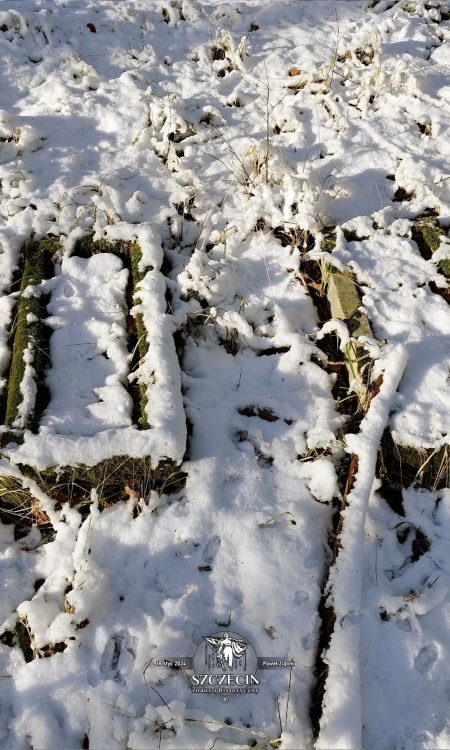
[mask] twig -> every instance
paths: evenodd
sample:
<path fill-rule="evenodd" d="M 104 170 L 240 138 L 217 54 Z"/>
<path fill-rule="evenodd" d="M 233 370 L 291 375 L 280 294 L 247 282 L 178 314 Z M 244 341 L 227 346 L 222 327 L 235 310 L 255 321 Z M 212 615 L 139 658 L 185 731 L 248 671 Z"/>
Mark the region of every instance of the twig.
<path fill-rule="evenodd" d="M 292 674 L 292 670 L 293 668 L 291 664 L 290 671 L 288 688 L 288 692 L 286 710 L 286 716 L 285 721 L 287 726 L 288 713 L 290 698 L 291 684 Z"/>
<path fill-rule="evenodd" d="M 150 667 L 154 659 L 150 659 L 149 661 L 145 663 L 142 669 L 143 677 L 147 690 L 148 693 L 149 691 L 149 686 L 147 682 L 145 674 L 146 670 Z M 173 713 L 166 701 L 164 699 L 155 687 L 151 686 L 150 685 L 151 688 L 158 696 L 163 703 L 168 709 L 171 713 Z M 150 697 L 150 692 L 149 695 Z"/>

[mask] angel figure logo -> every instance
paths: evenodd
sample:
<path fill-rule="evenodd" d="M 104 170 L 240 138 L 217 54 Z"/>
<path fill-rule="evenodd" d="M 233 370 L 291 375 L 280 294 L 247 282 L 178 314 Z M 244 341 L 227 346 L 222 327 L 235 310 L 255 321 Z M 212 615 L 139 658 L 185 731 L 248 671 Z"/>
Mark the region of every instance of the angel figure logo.
<path fill-rule="evenodd" d="M 219 667 L 225 671 L 227 669 L 232 670 L 244 663 L 244 672 L 246 667 L 246 658 L 247 642 L 242 639 L 238 640 L 230 637 L 229 633 L 225 633 L 220 638 L 209 636 L 203 637 L 206 643 L 205 652 L 205 664 L 210 670 L 215 661 Z"/>
<path fill-rule="evenodd" d="M 191 689 L 197 693 L 214 693 L 222 695 L 222 699 L 226 700 L 224 695 L 232 693 L 258 693 L 259 679 L 257 672 L 258 659 L 253 647 L 247 640 L 237 633 L 225 632 L 219 632 L 204 636 L 202 643 L 197 648 L 193 659 L 194 673 L 191 679 Z"/>

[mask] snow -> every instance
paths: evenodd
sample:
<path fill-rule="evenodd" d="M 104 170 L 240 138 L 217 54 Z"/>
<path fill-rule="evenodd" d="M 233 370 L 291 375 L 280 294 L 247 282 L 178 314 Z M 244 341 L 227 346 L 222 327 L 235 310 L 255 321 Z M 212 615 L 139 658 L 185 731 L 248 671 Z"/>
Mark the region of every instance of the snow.
<path fill-rule="evenodd" d="M 49 363 L 44 378 L 50 397 L 35 433 L 22 429 L 34 407 L 39 386 L 33 366 L 33 343 L 26 349 L 21 411 L 0 457 L 0 476 L 30 489 L 33 498 L 27 534 L 0 522 L 0 562 L 3 584 L 0 611 L 0 745 L 8 750 L 92 749 L 223 748 L 258 743 L 286 748 L 449 747 L 449 490 L 414 486 L 403 490 L 404 517 L 390 508 L 377 475 L 377 450 L 386 426 L 397 443 L 435 451 L 449 445 L 450 397 L 448 386 L 450 315 L 438 261 L 449 257 L 450 185 L 448 170 L 450 33 L 448 2 L 331 0 L 225 1 L 9 0 L 0 11 L 0 397 L 5 393 L 18 289 L 20 251 L 26 241 L 55 235 L 62 242 L 52 277 L 23 295 L 48 294 Z M 375 338 L 361 340 L 373 359 L 372 382 L 379 385 L 357 432 L 350 432 L 340 405 L 346 398 L 321 348 L 325 337 L 337 334 L 342 352 L 352 339 L 344 320 L 320 320 L 310 292 L 324 300 L 325 288 L 305 285 L 310 261 L 353 272 Z M 158 493 L 144 475 L 137 490 L 123 488 L 128 500 L 104 508 L 95 489 L 78 507 L 49 498 L 24 469 L 89 465 L 117 455 L 173 461 L 186 472 L 186 487 L 173 494 Z M 293 670 L 261 670 L 260 694 L 230 698 L 191 693 L 184 671 L 155 666 L 158 658 L 192 655 L 204 635 L 226 627 L 243 635 L 260 655 L 294 659 Z M 75 242 L 92 232 L 95 239 L 135 241 L 141 249 L 141 281 L 129 301 L 129 271 L 123 259 L 108 251 L 78 258 Z M 310 710 L 317 679 L 321 597 L 324 589 L 337 621 L 321 656 L 327 667 L 320 722 L 313 725 Z M 411 231 L 415 218 L 436 210 L 443 230 L 442 245 L 429 260 L 422 257 Z M 129 317 L 142 315 L 149 349 L 132 371 L 128 335 Z M 148 430 L 133 423 L 132 382 L 146 386 Z M 338 519 L 346 455 L 358 456 L 358 472 Z M 19 617 L 27 625 L 35 658 L 27 662 L 12 635 Z M 330 226 L 336 227 L 336 244 L 329 255 L 319 243 Z M 330 543 L 337 520 L 342 524 L 336 560 Z M 4 503 L 12 490 L 0 484 Z"/>
<path fill-rule="evenodd" d="M 449 743 L 448 727 L 445 719 L 448 703 L 448 677 L 443 663 L 448 647 L 449 582 L 445 548 L 448 543 L 448 517 L 449 499 L 448 489 L 433 494 L 426 491 L 408 490 L 405 494 L 405 504 L 408 517 L 423 530 L 431 541 L 431 549 L 416 562 L 411 561 L 411 540 L 414 530 L 406 525 L 407 537 L 403 544 L 398 541 L 397 517 L 385 506 L 382 510 L 375 494 L 371 500 L 365 546 L 364 594 L 363 599 L 366 614 L 361 624 L 365 645 L 361 660 L 361 680 L 365 685 L 363 709 L 366 716 L 365 741 L 370 746 L 379 732 L 377 725 L 383 714 L 386 740 L 392 747 L 405 742 L 412 747 L 434 746 L 443 748 Z M 386 679 L 393 681 L 387 697 L 380 688 Z M 380 611 L 385 611 L 384 619 L 380 618 Z M 386 699 L 391 703 L 387 710 Z"/>
<path fill-rule="evenodd" d="M 126 344 L 125 313 L 123 301 L 128 274 L 119 258 L 110 254 L 97 254 L 88 259 L 73 257 L 63 259 L 61 269 L 47 309 L 50 314 L 45 323 L 54 330 L 50 340 L 51 368 L 46 378 L 52 397 L 42 420 L 43 426 L 58 434 L 92 435 L 105 429 L 130 425 L 131 400 L 124 386 L 128 372 L 128 354 Z"/>
<path fill-rule="evenodd" d="M 407 355 L 402 345 L 398 345 L 385 355 L 383 381 L 379 394 L 372 400 L 367 414 L 362 422 L 359 435 L 347 435 L 347 450 L 358 459 L 358 467 L 355 483 L 346 499 L 346 506 L 342 514 L 344 522 L 337 559 L 328 582 L 328 595 L 327 605 L 332 605 L 336 616 L 336 624 L 326 657 L 329 668 L 320 733 L 316 748 L 354 748 L 360 746 L 362 727 L 361 692 L 362 684 L 359 672 L 359 632 L 360 626 L 365 516 L 375 477 L 377 450 L 393 399 L 407 362 Z"/>
<path fill-rule="evenodd" d="M 22 402 L 19 407 L 19 414 L 13 423 L 13 427 L 22 427 L 26 424 L 28 419 L 34 408 L 37 390 L 35 379 L 36 372 L 32 365 L 34 361 L 34 346 L 30 341 L 23 353 L 23 359 L 25 364 L 23 380 L 20 384 L 20 391 L 23 397 Z"/>

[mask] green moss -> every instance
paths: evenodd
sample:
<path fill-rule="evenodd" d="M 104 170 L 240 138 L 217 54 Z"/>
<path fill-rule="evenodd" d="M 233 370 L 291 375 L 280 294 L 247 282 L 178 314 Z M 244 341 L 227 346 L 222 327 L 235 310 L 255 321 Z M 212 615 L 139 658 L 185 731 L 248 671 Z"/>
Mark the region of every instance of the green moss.
<path fill-rule="evenodd" d="M 333 226 L 325 230 L 323 238 L 321 241 L 320 246 L 321 251 L 324 252 L 331 253 L 334 249 L 336 245 L 337 237 L 336 230 Z"/>
<path fill-rule="evenodd" d="M 412 446 L 404 445 L 395 442 L 389 429 L 385 429 L 379 451 L 379 473 L 385 481 L 392 489 L 399 490 L 406 488 L 413 484 L 432 490 L 439 489 L 447 485 L 447 478 L 449 455 L 447 445 L 436 451 L 432 449 L 419 449 Z"/>
<path fill-rule="evenodd" d="M 428 246 L 433 254 L 439 247 L 441 243 L 442 232 L 440 228 L 429 224 L 425 224 L 422 228 L 422 235 L 424 240 Z"/>
<path fill-rule="evenodd" d="M 42 379 L 46 361 L 45 351 L 43 347 L 44 331 L 42 320 L 46 313 L 45 305 L 41 297 L 24 297 L 23 292 L 31 285 L 37 285 L 44 279 L 49 277 L 51 265 L 51 254 L 54 244 L 52 240 L 46 240 L 39 242 L 27 242 L 24 251 L 24 266 L 20 290 L 20 299 L 17 310 L 16 323 L 7 397 L 4 423 L 11 427 L 19 415 L 23 397 L 20 388 L 25 371 L 24 353 L 30 345 L 33 349 L 33 361 L 32 365 L 36 373 L 35 383 Z M 32 413 L 24 427 L 31 429 L 37 427 Z M 34 317 L 34 322 L 26 322 L 29 315 Z"/>
<path fill-rule="evenodd" d="M 60 237 L 54 236 L 49 235 L 35 244 L 39 245 L 41 251 L 50 258 L 57 259 L 61 254 L 63 249 L 61 244 Z"/>
<path fill-rule="evenodd" d="M 29 466 L 20 465 L 23 475 L 33 479 L 48 496 L 61 502 L 68 501 L 75 505 L 81 502 L 90 502 L 91 490 L 96 488 L 100 504 L 107 505 L 129 498 L 126 487 L 145 497 L 152 490 L 162 493 L 170 494 L 178 491 L 184 486 L 186 474 L 171 461 L 167 460 L 152 468 L 151 458 L 133 458 L 122 454 L 100 462 L 92 466 L 82 465 L 62 467 L 52 467 L 40 472 Z"/>
<path fill-rule="evenodd" d="M 450 258 L 446 258 L 439 261 L 438 260 L 438 265 L 441 271 L 445 276 L 448 279 L 450 279 Z"/>
<path fill-rule="evenodd" d="M 440 246 L 442 239 L 443 232 L 438 223 L 437 219 L 432 216 L 422 218 L 412 226 L 411 234 L 412 238 L 416 243 L 423 257 L 427 259 L 430 259 L 432 255 Z"/>
<path fill-rule="evenodd" d="M 140 497 L 148 497 L 151 491 L 155 491 L 159 494 L 172 494 L 178 492 L 184 487 L 186 475 L 173 461 L 165 460 L 152 469 L 151 458 L 132 458 L 128 456 L 116 456 L 92 466 L 81 465 L 61 467 L 51 467 L 43 471 L 38 471 L 31 466 L 21 465 L 19 467 L 24 477 L 32 479 L 48 497 L 60 503 L 68 502 L 73 507 L 88 507 L 91 501 L 91 490 L 96 488 L 100 507 L 107 507 L 117 502 L 129 500 L 130 490 Z M 36 511 L 39 505 L 29 488 L 24 487 L 21 479 L 16 477 L 0 475 L 0 511 L 5 518 L 16 521 L 19 527 L 27 527 L 34 523 L 45 523 L 46 519 L 45 514 L 36 517 Z"/>
<path fill-rule="evenodd" d="M 134 317 L 137 336 L 137 344 L 139 355 L 139 360 L 143 360 L 148 352 L 147 332 L 144 322 L 142 313 L 137 313 Z M 131 264 L 131 271 L 133 283 L 133 287 L 135 294 L 138 290 L 138 286 L 143 279 L 143 275 L 139 269 L 139 264 L 141 260 L 142 256 L 141 250 L 137 244 L 133 244 L 130 254 Z M 148 384 L 142 380 L 139 380 L 140 402 L 140 410 L 139 425 L 144 428 L 149 427 L 146 408 L 148 401 L 147 392 Z M 142 304 L 139 295 L 135 295 L 133 301 L 135 305 Z"/>
<path fill-rule="evenodd" d="M 417 217 L 416 221 L 412 228 L 411 232 L 412 238 L 416 243 L 422 255 L 426 259 L 431 259 L 434 252 L 438 250 L 441 244 L 444 234 L 437 217 L 438 215 L 437 209 L 426 209 L 420 217 Z M 450 277 L 450 258 L 444 258 L 437 262 L 438 267 L 448 280 Z"/>
<path fill-rule="evenodd" d="M 148 384 L 141 377 L 138 381 L 139 385 L 140 399 L 140 414 L 138 422 L 141 427 L 148 428 L 149 424 L 147 414 L 147 407 L 148 399 L 147 392 Z M 138 339 L 138 345 L 137 343 L 140 360 L 145 356 L 148 350 L 147 335 L 142 314 L 138 313 L 135 317 L 135 321 Z M 137 305 L 140 300 L 135 300 Z"/>

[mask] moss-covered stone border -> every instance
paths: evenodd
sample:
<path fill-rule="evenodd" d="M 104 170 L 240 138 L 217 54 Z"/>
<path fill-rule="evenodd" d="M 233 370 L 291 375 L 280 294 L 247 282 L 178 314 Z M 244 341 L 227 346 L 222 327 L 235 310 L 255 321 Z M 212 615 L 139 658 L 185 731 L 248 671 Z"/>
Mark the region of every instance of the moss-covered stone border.
<path fill-rule="evenodd" d="M 417 218 L 411 229 L 411 237 L 416 243 L 423 257 L 428 260 L 432 257 L 433 253 L 438 250 L 442 241 L 443 233 L 438 220 L 435 216 L 423 216 Z"/>
<path fill-rule="evenodd" d="M 179 492 L 185 484 L 186 474 L 171 460 L 162 460 L 156 467 L 152 466 L 151 457 L 135 458 L 125 455 L 118 455 L 91 466 L 81 464 L 61 467 L 50 467 L 41 472 L 28 465 L 17 465 L 24 477 L 32 479 L 48 497 L 60 503 L 67 502 L 76 507 L 87 507 L 91 501 L 92 490 L 96 490 L 100 507 L 106 507 L 121 500 L 128 500 L 132 495 L 146 497 L 152 491 L 168 494 Z M 36 379 L 42 378 L 47 364 L 45 350 L 38 342 L 42 341 L 46 303 L 41 297 L 24 297 L 23 292 L 30 285 L 37 285 L 53 273 L 53 260 L 61 254 L 60 238 L 52 237 L 39 241 L 26 243 L 23 253 L 24 262 L 17 316 L 17 324 L 13 333 L 14 341 L 6 408 L 5 425 L 12 427 L 18 415 L 22 397 L 20 387 L 25 371 L 23 354 L 29 342 L 37 342 L 34 366 L 37 372 Z M 138 287 L 145 274 L 139 268 L 142 256 L 138 243 L 134 241 L 110 240 L 106 238 L 94 241 L 92 233 L 76 242 L 73 255 L 88 258 L 99 252 L 113 253 L 119 256 L 129 271 L 126 299 L 128 310 L 141 303 Z M 0 514 L 23 525 L 32 522 L 37 502 L 32 493 L 18 477 L 0 475 Z M 132 355 L 131 372 L 148 353 L 147 333 L 142 314 L 129 315 L 127 322 L 129 351 Z M 142 380 L 138 384 L 139 395 L 138 424 L 143 428 L 149 427 L 146 411 L 148 384 Z M 18 441 L 18 436 L 11 432 L 4 435 L 3 446 L 10 440 Z M 24 426 L 30 429 L 37 429 L 36 415 Z M 27 323 L 29 312 L 37 319 Z"/>
<path fill-rule="evenodd" d="M 46 315 L 46 301 L 42 295 L 26 297 L 24 293 L 28 287 L 38 285 L 44 280 L 50 278 L 53 271 L 52 259 L 56 248 L 55 238 L 51 238 L 38 242 L 30 241 L 25 244 L 23 255 L 23 271 L 20 288 L 20 294 L 17 309 L 15 326 L 11 333 L 14 340 L 11 361 L 9 369 L 4 424 L 9 427 L 13 427 L 20 414 L 20 407 L 23 401 L 23 396 L 20 389 L 25 373 L 25 366 L 24 355 L 29 346 L 33 348 L 33 359 L 32 366 L 35 371 L 34 379 L 37 386 L 43 381 L 45 367 L 47 363 L 45 340 L 46 336 L 43 321 Z M 37 404 L 22 427 L 34 430 L 37 426 Z"/>
<path fill-rule="evenodd" d="M 350 334 L 355 339 L 360 336 L 373 337 L 373 335 L 368 318 L 361 308 L 361 301 L 357 285 L 351 272 L 343 273 L 331 266 L 328 268 L 327 297 L 330 305 L 331 317 L 338 320 L 343 320 L 346 324 Z M 367 371 L 371 361 L 370 356 L 364 348 L 355 341 L 350 341 L 345 348 L 345 354 L 348 372 L 351 380 L 355 379 L 362 384 L 367 383 Z"/>
<path fill-rule="evenodd" d="M 323 236 L 320 243 L 320 248 L 322 252 L 331 253 L 334 249 L 336 247 L 337 237 L 336 227 L 332 226 L 330 227 L 326 227 L 323 231 Z"/>
<path fill-rule="evenodd" d="M 438 265 L 442 273 L 443 273 L 447 280 L 450 280 L 450 258 L 446 258 L 438 261 Z"/>
<path fill-rule="evenodd" d="M 432 259 L 433 255 L 439 248 L 445 235 L 437 217 L 433 215 L 424 215 L 417 218 L 411 229 L 411 237 L 416 243 L 422 256 L 427 260 Z M 442 274 L 449 280 L 450 278 L 450 258 L 445 258 L 437 261 L 437 265 Z"/>
<path fill-rule="evenodd" d="M 395 441 L 390 430 L 386 428 L 383 434 L 379 449 L 377 474 L 382 480 L 385 486 L 391 493 L 400 492 L 404 488 L 415 485 L 434 491 L 447 486 L 449 478 L 449 467 L 450 451 L 447 445 L 435 450 L 428 448 L 419 449 L 415 447 L 401 444 Z"/>
<path fill-rule="evenodd" d="M 48 497 L 60 503 L 69 502 L 73 507 L 88 505 L 92 498 L 91 490 L 96 490 L 98 500 L 101 507 L 107 507 L 121 500 L 127 500 L 134 495 L 146 498 L 152 490 L 162 494 L 172 494 L 178 492 L 184 487 L 186 475 L 172 460 L 163 460 L 154 468 L 150 457 L 134 458 L 124 455 L 119 455 L 102 461 L 93 466 L 79 465 L 60 467 L 50 467 L 42 471 L 26 465 L 18 465 L 24 477 L 32 479 Z M 4 513 L 16 514 L 22 522 L 32 514 L 34 496 L 32 491 L 23 486 L 23 482 L 17 477 L 0 475 L 0 506 Z"/>

